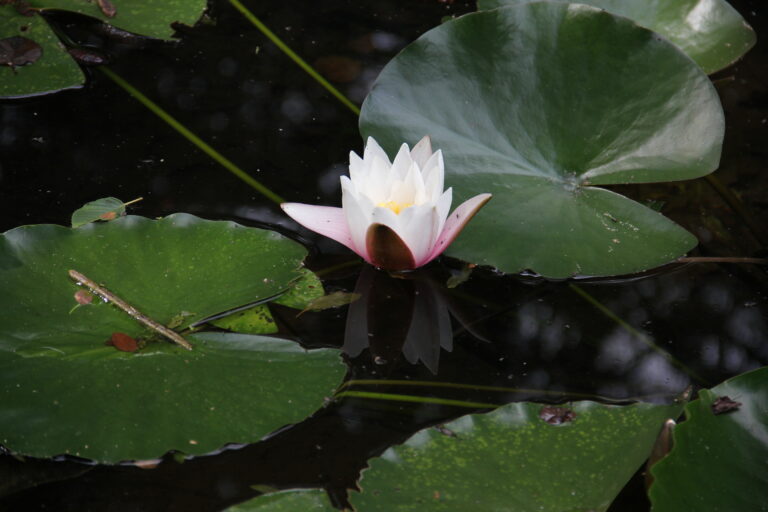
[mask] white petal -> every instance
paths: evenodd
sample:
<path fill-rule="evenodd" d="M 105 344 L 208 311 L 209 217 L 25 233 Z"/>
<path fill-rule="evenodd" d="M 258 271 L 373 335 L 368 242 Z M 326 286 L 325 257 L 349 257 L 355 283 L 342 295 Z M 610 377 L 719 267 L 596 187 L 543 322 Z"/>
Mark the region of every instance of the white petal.
<path fill-rule="evenodd" d="M 363 161 L 354 151 L 350 151 L 349 162 L 349 174 L 351 179 L 355 181 L 360 181 L 363 177 L 365 173 L 365 166 Z"/>
<path fill-rule="evenodd" d="M 421 179 L 421 174 L 417 165 L 413 163 L 403 181 L 393 184 L 390 195 L 390 200 L 402 204 L 419 204 L 424 202 L 424 186 Z"/>
<path fill-rule="evenodd" d="M 399 216 L 389 209 L 389 208 L 374 206 L 371 216 L 371 223 L 376 223 L 383 224 L 389 227 L 402 238 Z"/>
<path fill-rule="evenodd" d="M 438 236 L 442 232 L 446 220 L 450 211 L 452 200 L 452 188 L 448 188 L 438 199 L 436 208 L 439 221 L 437 232 Z M 437 236 L 431 241 L 434 244 L 437 240 Z"/>
<path fill-rule="evenodd" d="M 387 166 L 392 165 L 386 153 L 376 141 L 373 137 L 368 137 L 365 148 L 363 160 L 367 162 L 371 162 L 377 157 L 382 159 L 387 162 Z"/>
<path fill-rule="evenodd" d="M 365 239 L 366 232 L 371 222 L 371 216 L 373 208 L 368 198 L 362 194 L 356 194 L 342 183 L 342 206 L 347 223 L 352 243 L 352 249 L 358 254 L 367 260 L 367 253 Z"/>
<path fill-rule="evenodd" d="M 412 252 L 416 266 L 421 266 L 423 261 L 427 260 L 436 239 L 439 233 L 438 229 L 439 223 L 436 208 L 431 205 L 426 204 L 411 207 L 404 210 L 399 214 L 400 228 L 400 236 Z"/>
<path fill-rule="evenodd" d="M 434 200 L 443 192 L 444 184 L 444 167 L 443 156 L 441 150 L 438 150 L 429 160 L 422 170 L 423 178 L 427 192 Z"/>
<path fill-rule="evenodd" d="M 408 145 L 404 143 L 401 146 L 393 162 L 390 172 L 397 180 L 403 180 L 406 176 L 412 164 L 412 161 Z"/>
<path fill-rule="evenodd" d="M 283 203 L 279 206 L 285 211 L 285 213 L 300 224 L 309 229 L 334 240 L 357 252 L 353 243 L 345 214 L 341 208 L 303 204 L 299 203 Z"/>
<path fill-rule="evenodd" d="M 413 148 L 411 151 L 411 157 L 423 171 L 427 162 L 432 155 L 431 140 L 428 135 L 422 138 Z"/>
<path fill-rule="evenodd" d="M 387 202 L 392 184 L 393 177 L 390 173 L 390 165 L 388 160 L 377 157 L 371 161 L 371 166 L 365 188 L 362 192 L 370 198 L 375 203 Z"/>

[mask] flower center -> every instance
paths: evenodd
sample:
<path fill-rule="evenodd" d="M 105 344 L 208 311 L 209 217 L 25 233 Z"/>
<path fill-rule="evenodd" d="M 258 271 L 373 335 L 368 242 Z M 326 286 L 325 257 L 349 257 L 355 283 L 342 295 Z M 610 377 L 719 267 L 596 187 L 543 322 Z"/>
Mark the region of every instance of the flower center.
<path fill-rule="evenodd" d="M 401 203 L 394 201 L 389 201 L 385 202 L 377 203 L 377 206 L 387 208 L 394 212 L 395 214 L 399 214 L 403 210 L 409 207 L 413 206 L 413 203 Z"/>

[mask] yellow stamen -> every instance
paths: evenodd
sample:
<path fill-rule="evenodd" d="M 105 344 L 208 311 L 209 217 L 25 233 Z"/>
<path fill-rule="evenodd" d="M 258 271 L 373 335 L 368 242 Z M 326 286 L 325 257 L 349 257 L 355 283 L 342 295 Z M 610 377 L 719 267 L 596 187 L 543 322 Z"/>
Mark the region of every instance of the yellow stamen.
<path fill-rule="evenodd" d="M 393 201 L 386 202 L 382 202 L 377 204 L 377 206 L 387 208 L 394 212 L 395 214 L 399 214 L 403 210 L 409 207 L 413 206 L 413 203 L 400 203 Z"/>

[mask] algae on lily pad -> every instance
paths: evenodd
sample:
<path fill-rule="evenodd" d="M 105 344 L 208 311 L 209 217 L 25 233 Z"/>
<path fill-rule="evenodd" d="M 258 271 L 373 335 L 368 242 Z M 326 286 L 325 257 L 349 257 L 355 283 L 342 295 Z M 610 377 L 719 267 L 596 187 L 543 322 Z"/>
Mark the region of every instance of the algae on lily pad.
<path fill-rule="evenodd" d="M 391 447 L 378 458 L 371 459 L 359 482 L 360 492 L 350 492 L 350 500 L 357 510 L 369 512 L 442 511 L 489 510 L 527 512 L 605 511 L 622 488 L 648 456 L 664 421 L 679 414 L 682 405 L 659 405 L 640 403 L 624 406 L 611 406 L 585 401 L 559 407 L 527 402 L 509 404 L 489 413 L 464 416 L 436 429 L 429 428 L 417 433 L 402 445 Z M 299 509 L 333 511 L 323 491 L 298 489 L 268 494 L 234 507 L 232 511 L 282 511 Z M 549 414 L 553 410 L 563 421 L 559 423 Z"/>
<path fill-rule="evenodd" d="M 699 64 L 706 73 L 713 73 L 733 63 L 745 54 L 756 42 L 755 32 L 736 10 L 725 0 L 664 0 L 648 1 L 626 0 L 580 0 L 574 3 L 587 4 L 631 19 L 641 26 L 654 30 L 674 43 Z M 478 0 L 478 9 L 489 9 L 526 3 L 530 0 Z"/>
<path fill-rule="evenodd" d="M 403 141 L 414 142 L 429 134 L 434 148 L 444 151 L 447 185 L 453 186 L 455 203 L 487 191 L 494 195 L 447 251 L 448 255 L 513 273 L 528 269 L 554 279 L 578 275 L 615 275 L 642 271 L 677 259 L 696 245 L 695 237 L 657 212 L 599 186 L 692 179 L 712 172 L 719 164 L 724 127 L 723 113 L 716 91 L 703 71 L 674 45 L 629 20 L 586 5 L 540 2 L 469 14 L 432 29 L 402 51 L 384 68 L 363 105 L 360 126 L 362 136 L 374 136 L 392 156 Z"/>
<path fill-rule="evenodd" d="M 360 481 L 361 494 L 352 493 L 351 501 L 359 510 L 395 512 L 414 510 L 471 510 L 481 504 L 483 510 L 513 510 L 517 512 L 560 512 L 582 510 L 605 511 L 619 492 L 648 456 L 664 421 L 679 414 L 682 406 L 641 403 L 625 406 L 611 406 L 585 401 L 567 405 L 567 421 L 551 425 L 552 417 L 544 413 L 554 407 L 533 403 L 513 403 L 489 413 L 465 416 L 445 425 L 442 429 L 428 429 L 418 433 L 401 446 L 392 447 L 379 458 L 371 460 Z"/>
<path fill-rule="evenodd" d="M 15 452 L 43 457 L 69 453 L 106 462 L 157 457 L 171 449 L 203 454 L 230 442 L 250 442 L 287 423 L 300 420 L 319 406 L 344 373 L 336 351 L 306 352 L 292 342 L 261 337 L 210 333 L 187 336 L 194 348 L 191 352 L 164 341 L 149 339 L 140 351 L 126 354 L 104 343 L 116 332 L 140 339 L 151 334 L 126 312 L 100 300 L 76 307 L 75 293 L 82 289 L 67 275 L 70 268 L 81 272 L 160 324 L 177 324 L 180 329 L 214 314 L 281 293 L 301 275 L 300 265 L 307 252 L 302 246 L 274 232 L 221 221 L 208 221 L 186 214 L 175 214 L 157 221 L 129 215 L 107 223 L 91 223 L 75 229 L 52 225 L 23 226 L 4 233 L 0 242 L 0 382 L 2 413 L 0 417 L 0 443 Z M 314 380 L 309 389 L 281 376 L 296 372 Z"/>

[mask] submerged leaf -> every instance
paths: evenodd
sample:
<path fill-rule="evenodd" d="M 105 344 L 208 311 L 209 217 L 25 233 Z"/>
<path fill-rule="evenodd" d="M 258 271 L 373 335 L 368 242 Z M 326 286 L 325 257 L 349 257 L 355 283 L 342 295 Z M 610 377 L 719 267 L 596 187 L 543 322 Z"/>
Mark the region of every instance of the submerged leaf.
<path fill-rule="evenodd" d="M 209 322 L 214 326 L 234 332 L 246 334 L 269 334 L 276 333 L 278 329 L 273 317 L 266 304 L 260 304 L 251 308 Z"/>
<path fill-rule="evenodd" d="M 318 298 L 310 302 L 299 314 L 300 315 L 308 311 L 321 311 L 332 308 L 338 307 L 349 304 L 357 300 L 361 297 L 361 294 L 341 291 L 336 291 Z"/>
<path fill-rule="evenodd" d="M 302 309 L 306 307 L 313 301 L 322 297 L 325 293 L 322 283 L 315 273 L 305 268 L 300 270 L 302 276 L 293 283 L 288 291 L 276 299 L 274 303 L 297 309 Z"/>

